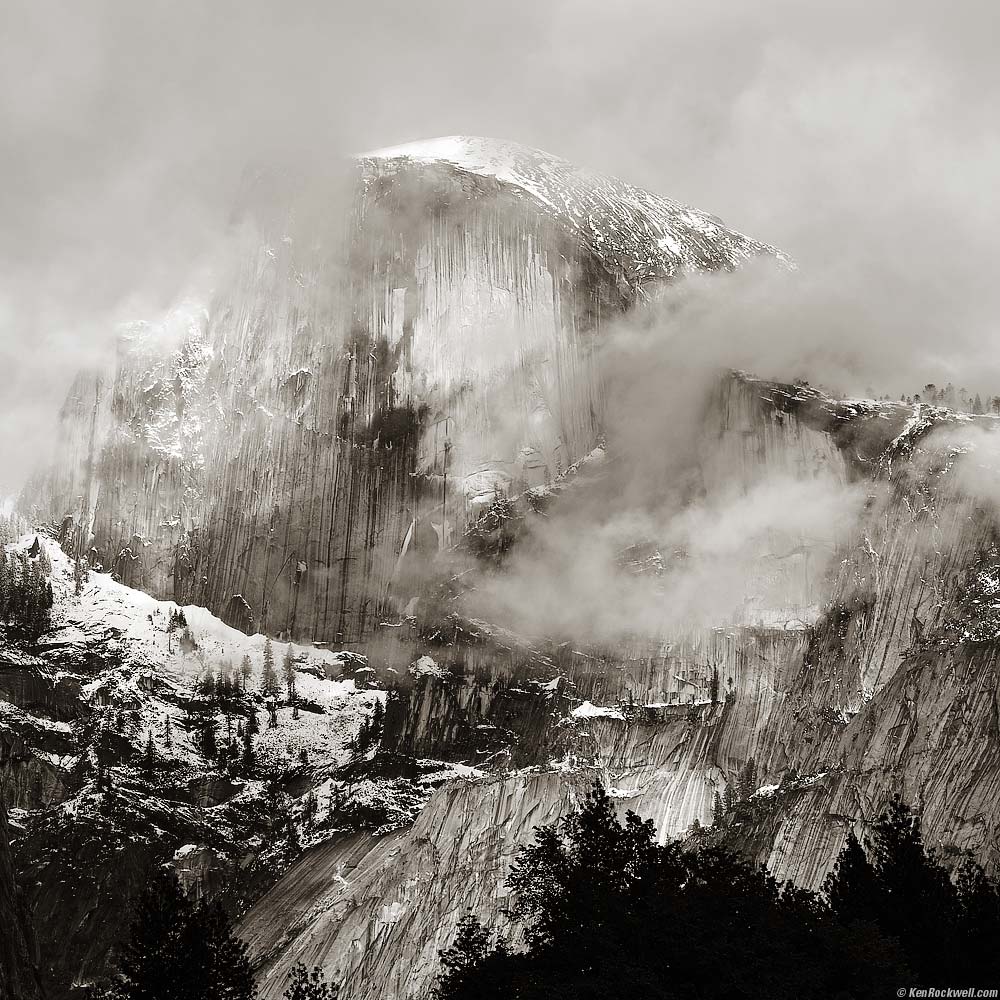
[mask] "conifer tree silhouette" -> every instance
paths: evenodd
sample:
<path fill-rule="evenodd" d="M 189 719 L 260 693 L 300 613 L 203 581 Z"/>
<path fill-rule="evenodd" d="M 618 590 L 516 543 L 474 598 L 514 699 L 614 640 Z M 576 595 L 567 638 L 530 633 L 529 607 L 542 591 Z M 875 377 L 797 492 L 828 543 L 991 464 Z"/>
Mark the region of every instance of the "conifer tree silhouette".
<path fill-rule="evenodd" d="M 129 941 L 123 949 L 119 967 L 118 994 L 126 1000 L 252 1000 L 255 990 L 246 945 L 233 935 L 229 919 L 219 903 L 202 900 L 196 904 L 186 897 L 175 874 L 160 869 L 154 872 L 138 901 Z"/>
<path fill-rule="evenodd" d="M 614 801 L 598 786 L 579 809 L 554 824 L 537 828 L 533 843 L 520 851 L 507 883 L 513 895 L 509 914 L 524 922 L 526 950 L 511 953 L 471 916 L 461 924 L 453 945 L 444 951 L 437 986 L 438 1000 L 497 1000 L 517 995 L 520 1000 L 552 1000 L 557 996 L 585 1000 L 614 996 L 654 1000 L 720 1000 L 737 996 L 789 1000 L 823 1000 L 838 995 L 857 998 L 890 995 L 912 976 L 899 946 L 871 923 L 842 923 L 817 894 L 778 882 L 765 870 L 716 846 L 687 851 L 678 841 L 658 842 L 653 824 L 629 812 L 619 821 Z"/>

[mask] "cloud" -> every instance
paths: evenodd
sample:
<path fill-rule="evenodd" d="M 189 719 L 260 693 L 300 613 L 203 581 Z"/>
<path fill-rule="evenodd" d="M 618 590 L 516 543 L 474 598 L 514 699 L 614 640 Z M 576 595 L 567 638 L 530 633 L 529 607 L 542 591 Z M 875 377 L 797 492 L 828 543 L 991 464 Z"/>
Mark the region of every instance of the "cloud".
<path fill-rule="evenodd" d="M 861 492 L 825 474 L 809 481 L 783 475 L 753 484 L 747 491 L 730 487 L 680 509 L 663 508 L 642 514 L 619 505 L 601 518 L 556 515 L 513 558 L 502 575 L 487 577 L 468 598 L 468 606 L 479 614 L 533 635 L 615 644 L 629 636 L 675 638 L 693 629 L 737 623 L 780 623 L 813 619 L 824 594 L 824 578 L 863 501 Z"/>
<path fill-rule="evenodd" d="M 992 419 L 987 418 L 978 423 L 964 423 L 949 425 L 936 429 L 919 443 L 919 460 L 921 468 L 930 480 L 943 475 L 947 483 L 952 484 L 963 494 L 989 511 L 1000 528 L 1000 430 Z"/>
<path fill-rule="evenodd" d="M 531 537 L 521 540 L 498 574 L 486 573 L 464 599 L 466 612 L 530 634 L 616 645 L 631 636 L 676 638 L 696 627 L 814 619 L 823 598 L 827 573 L 849 542 L 868 489 L 849 480 L 846 468 L 835 460 L 800 469 L 795 459 L 813 447 L 781 440 L 778 432 L 731 415 L 724 392 L 733 358 L 781 363 L 789 357 L 790 342 L 765 326 L 741 322 L 747 291 L 787 276 L 766 266 L 759 274 L 693 277 L 610 328 L 600 356 L 606 382 L 608 463 L 605 474 L 576 495 L 565 496 L 542 518 L 531 521 Z"/>
<path fill-rule="evenodd" d="M 4 418 L 0 436 L 0 490 L 13 487 L 46 445 L 55 410 L 76 367 L 104 363 L 117 321 L 161 313 L 193 289 L 211 289 L 226 255 L 229 215 L 247 163 L 286 167 L 320 178 L 345 153 L 440 133 L 494 134 L 538 146 L 700 206 L 791 253 L 801 263 L 795 279 L 732 293 L 748 306 L 742 317 L 732 308 L 715 324 L 735 342 L 745 338 L 740 323 L 769 330 L 781 347 L 748 366 L 767 374 L 799 373 L 853 390 L 912 391 L 925 382 L 954 380 L 986 395 L 998 391 L 998 284 L 993 278 L 1000 221 L 992 187 L 1000 162 L 992 4 L 970 1 L 957 13 L 927 0 L 828 3 L 774 0 L 749 5 L 703 0 L 479 4 L 443 0 L 417 5 L 389 2 L 244 2 L 15 0 L 5 6 L 0 46 L 0 218 L 0 359 L 4 372 Z"/>

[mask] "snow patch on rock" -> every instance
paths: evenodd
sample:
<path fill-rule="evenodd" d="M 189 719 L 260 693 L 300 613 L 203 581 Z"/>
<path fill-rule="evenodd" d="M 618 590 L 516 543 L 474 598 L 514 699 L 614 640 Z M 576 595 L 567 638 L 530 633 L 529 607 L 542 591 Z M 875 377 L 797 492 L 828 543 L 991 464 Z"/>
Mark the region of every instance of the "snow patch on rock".
<path fill-rule="evenodd" d="M 620 720 L 624 721 L 624 717 L 621 712 L 613 708 L 601 706 L 596 706 L 588 701 L 584 701 L 583 703 L 572 710 L 571 715 L 576 718 L 607 718 Z"/>

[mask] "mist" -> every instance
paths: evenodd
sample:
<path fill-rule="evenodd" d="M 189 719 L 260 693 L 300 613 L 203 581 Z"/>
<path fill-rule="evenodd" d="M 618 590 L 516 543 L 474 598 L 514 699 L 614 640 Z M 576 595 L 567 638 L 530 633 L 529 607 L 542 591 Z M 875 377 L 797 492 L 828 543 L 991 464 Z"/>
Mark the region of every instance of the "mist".
<path fill-rule="evenodd" d="M 458 133 L 495 135 L 537 146 L 718 214 L 731 225 L 784 249 L 799 263 L 794 276 L 743 276 L 730 283 L 698 328 L 762 352 L 729 362 L 773 377 L 806 377 L 847 392 L 911 393 L 928 381 L 952 381 L 984 394 L 1000 392 L 996 324 L 1000 294 L 992 274 L 1000 230 L 992 184 L 1000 164 L 992 4 L 974 1 L 947 13 L 931 2 L 808 3 L 774 0 L 745 7 L 721 2 L 512 2 L 501 7 L 445 1 L 416 6 L 394 3 L 142 2 L 15 2 L 5 5 L 0 45 L 0 210 L 0 361 L 3 365 L 0 493 L 12 492 L 49 449 L 55 413 L 76 370 L 108 364 L 118 324 L 136 319 L 156 321 L 182 298 L 209 299 L 230 261 L 232 208 L 247 166 L 287 169 L 322 180 L 346 154 L 426 136 Z"/>
<path fill-rule="evenodd" d="M 645 642 L 676 638 L 694 630 L 740 624 L 762 624 L 796 628 L 817 618 L 829 575 L 854 539 L 859 515 L 873 485 L 854 481 L 833 454 L 809 471 L 794 467 L 795 446 L 771 445 L 777 456 L 749 459 L 740 422 L 727 426 L 724 396 L 735 368 L 750 360 L 776 366 L 792 364 L 795 342 L 745 319 L 758 290 L 794 278 L 774 262 L 763 261 L 743 274 L 694 276 L 676 284 L 655 301 L 630 313 L 607 331 L 600 355 L 606 400 L 606 462 L 597 476 L 529 523 L 530 538 L 521 540 L 498 572 L 485 574 L 463 598 L 466 612 L 540 638 L 618 646 L 636 637 Z"/>

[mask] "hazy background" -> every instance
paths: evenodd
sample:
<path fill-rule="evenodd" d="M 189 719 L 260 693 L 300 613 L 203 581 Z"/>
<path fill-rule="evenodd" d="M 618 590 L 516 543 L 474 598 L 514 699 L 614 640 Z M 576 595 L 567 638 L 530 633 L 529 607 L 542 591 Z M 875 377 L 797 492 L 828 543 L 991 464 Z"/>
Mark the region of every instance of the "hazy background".
<path fill-rule="evenodd" d="M 956 381 L 984 394 L 999 393 L 996 268 L 1000 218 L 994 187 L 1000 168 L 994 4 L 890 0 L 605 1 L 365 3 L 153 0 L 7 0 L 0 15 L 0 493 L 14 488 L 41 450 L 73 370 L 100 360 L 120 319 L 154 315 L 186 292 L 209 286 L 225 252 L 225 224 L 245 164 L 291 164 L 320 175 L 342 154 L 451 132 L 495 135 L 538 146 L 714 212 L 735 227 L 787 250 L 801 264 L 795 281 L 742 286 L 740 306 L 700 320 L 721 336 L 775 346 L 759 358 L 762 374 L 825 380 L 850 391 L 915 392 L 926 381 Z"/>

